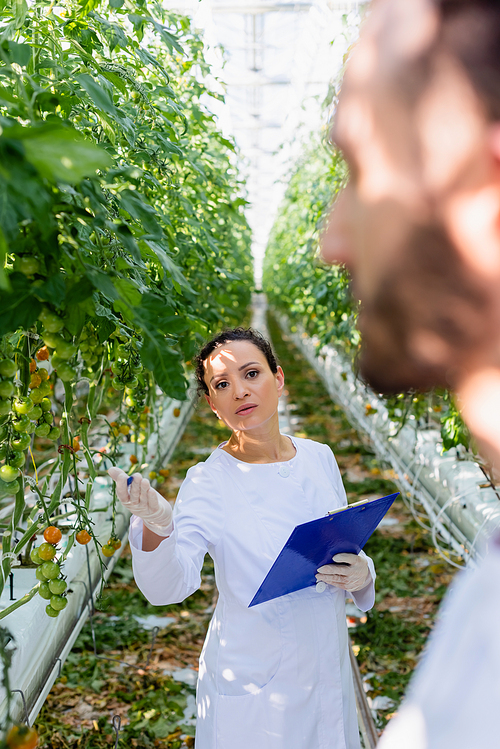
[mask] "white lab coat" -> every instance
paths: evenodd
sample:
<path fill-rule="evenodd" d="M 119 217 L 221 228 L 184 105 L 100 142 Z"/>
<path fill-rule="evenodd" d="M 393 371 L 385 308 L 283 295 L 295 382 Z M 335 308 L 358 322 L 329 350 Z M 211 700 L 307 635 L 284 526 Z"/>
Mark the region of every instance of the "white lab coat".
<path fill-rule="evenodd" d="M 411 684 L 408 696 L 396 717 L 391 720 L 378 745 L 378 749 L 493 749 L 500 746 L 499 714 L 500 706 L 500 535 L 491 543 L 489 552 L 475 570 L 469 569 L 457 576 L 443 604 L 438 622 L 432 634 L 420 665 Z"/>
<path fill-rule="evenodd" d="M 197 698 L 196 749 L 359 749 L 359 740 L 347 635 L 344 590 L 329 586 L 319 594 L 314 586 L 253 607 L 247 607 L 295 525 L 324 516 L 327 512 L 346 504 L 346 495 L 334 456 L 327 446 L 305 439 L 293 438 L 297 455 L 285 463 L 253 464 L 241 462 L 218 447 L 206 461 L 191 468 L 181 487 L 174 510 L 174 533 L 151 552 L 141 551 L 142 520 L 132 517 L 130 539 L 136 583 L 149 601 L 157 606 L 180 602 L 200 587 L 200 570 L 207 551 L 214 560 L 216 581 L 219 596 L 200 658 Z M 359 608 L 367 611 L 374 603 L 374 583 L 352 595 Z M 370 569 L 375 580 L 373 564 L 369 559 Z"/>

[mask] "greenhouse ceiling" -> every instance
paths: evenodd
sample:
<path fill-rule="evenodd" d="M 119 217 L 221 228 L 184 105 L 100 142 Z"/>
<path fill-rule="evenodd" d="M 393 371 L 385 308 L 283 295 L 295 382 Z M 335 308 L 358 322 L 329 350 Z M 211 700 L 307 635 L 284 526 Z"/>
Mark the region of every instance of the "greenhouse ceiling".
<path fill-rule="evenodd" d="M 234 136 L 244 158 L 249 204 L 248 217 L 253 230 L 253 249 L 256 277 L 259 281 L 262 258 L 276 211 L 284 190 L 284 179 L 291 165 L 300 152 L 301 143 L 311 131 L 318 130 L 325 118 L 321 105 L 328 91 L 329 82 L 338 76 L 345 52 L 356 36 L 360 18 L 359 10 L 366 0 L 313 0 L 306 2 L 232 0 L 164 0 L 167 7 L 194 17 L 196 24 L 204 30 L 205 39 L 211 50 L 209 60 L 213 65 L 214 75 L 225 83 L 225 105 L 219 105 L 212 99 L 207 103 L 217 115 L 224 131 Z"/>

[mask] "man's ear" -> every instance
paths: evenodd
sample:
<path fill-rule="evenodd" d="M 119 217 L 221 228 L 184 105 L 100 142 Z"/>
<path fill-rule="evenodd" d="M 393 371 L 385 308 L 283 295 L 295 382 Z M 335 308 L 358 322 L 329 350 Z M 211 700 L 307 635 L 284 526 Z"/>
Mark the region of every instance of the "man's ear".
<path fill-rule="evenodd" d="M 277 383 L 278 391 L 278 396 L 280 397 L 282 393 L 284 386 L 285 379 L 284 377 L 284 373 L 281 367 L 279 366 L 278 366 L 276 375 L 275 375 Z"/>
<path fill-rule="evenodd" d="M 454 190 L 446 200 L 445 213 L 445 224 L 453 243 L 470 269 L 489 281 L 494 277 L 500 277 L 500 122 L 488 126 L 485 147 L 478 155 L 478 159 L 484 159 L 484 164 L 480 165 L 480 177 L 477 173 L 467 184 Z"/>

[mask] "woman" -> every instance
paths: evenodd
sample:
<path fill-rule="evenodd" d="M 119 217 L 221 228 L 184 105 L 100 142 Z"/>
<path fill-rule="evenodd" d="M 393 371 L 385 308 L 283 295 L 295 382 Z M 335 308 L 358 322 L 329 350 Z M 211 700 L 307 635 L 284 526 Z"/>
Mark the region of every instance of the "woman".
<path fill-rule="evenodd" d="M 358 749 L 359 741 L 345 615 L 345 590 L 349 591 L 360 608 L 366 610 L 374 604 L 374 568 L 366 555 L 341 554 L 334 557 L 346 566 L 324 565 L 316 577 L 321 584 L 248 608 L 249 604 L 293 528 L 347 503 L 340 473 L 331 450 L 323 444 L 280 434 L 278 420 L 278 401 L 284 386 L 284 376 L 267 341 L 253 330 L 238 328 L 223 332 L 204 346 L 197 359 L 197 381 L 213 412 L 232 430 L 229 440 L 218 447 L 206 461 L 190 468 L 179 492 L 172 519 L 170 505 L 142 477 L 135 475 L 128 493 L 126 473 L 115 468 L 108 471 L 117 484 L 118 497 L 133 513 L 130 536 L 135 578 L 140 589 L 152 604 L 161 605 L 180 602 L 200 586 L 200 570 L 207 552 L 213 557 L 219 596 L 200 659 L 197 697 L 196 749 Z"/>

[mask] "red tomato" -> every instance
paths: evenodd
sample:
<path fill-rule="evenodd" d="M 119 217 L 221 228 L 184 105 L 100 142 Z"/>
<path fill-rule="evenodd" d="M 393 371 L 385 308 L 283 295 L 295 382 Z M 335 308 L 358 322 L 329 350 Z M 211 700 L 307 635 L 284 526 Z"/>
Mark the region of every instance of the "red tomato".
<path fill-rule="evenodd" d="M 76 540 L 79 544 L 84 545 L 88 544 L 89 543 L 91 539 L 91 535 L 89 534 L 87 530 L 83 529 L 79 531 L 78 531 L 76 535 Z"/>
<path fill-rule="evenodd" d="M 53 526 L 49 526 L 44 532 L 44 538 L 46 542 L 55 545 L 61 540 L 62 536 L 61 531 L 57 527 Z"/>
<path fill-rule="evenodd" d="M 48 360 L 49 358 L 49 352 L 47 346 L 43 346 L 42 348 L 38 350 L 36 354 L 36 358 L 40 361 Z"/>

